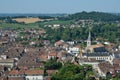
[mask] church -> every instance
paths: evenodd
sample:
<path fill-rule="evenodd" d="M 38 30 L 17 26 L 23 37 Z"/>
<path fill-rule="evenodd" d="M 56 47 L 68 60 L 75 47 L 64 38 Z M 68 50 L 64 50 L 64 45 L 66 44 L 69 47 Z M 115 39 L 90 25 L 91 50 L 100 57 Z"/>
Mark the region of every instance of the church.
<path fill-rule="evenodd" d="M 87 42 L 87 47 L 86 45 L 85 51 L 86 52 L 82 53 L 82 57 L 85 58 L 89 59 L 90 60 L 103 61 L 107 61 L 112 62 L 113 58 L 114 60 L 114 55 L 111 53 L 110 53 L 106 50 L 104 45 L 102 44 L 98 44 L 92 45 L 91 37 L 91 33 L 89 30 L 89 33 L 88 38 L 86 42 Z"/>
<path fill-rule="evenodd" d="M 91 53 L 102 52 L 107 52 L 105 49 L 104 45 L 100 44 L 91 45 L 92 41 L 91 43 L 91 32 L 89 30 L 89 35 L 87 40 L 87 44 L 86 51 L 87 53 Z"/>

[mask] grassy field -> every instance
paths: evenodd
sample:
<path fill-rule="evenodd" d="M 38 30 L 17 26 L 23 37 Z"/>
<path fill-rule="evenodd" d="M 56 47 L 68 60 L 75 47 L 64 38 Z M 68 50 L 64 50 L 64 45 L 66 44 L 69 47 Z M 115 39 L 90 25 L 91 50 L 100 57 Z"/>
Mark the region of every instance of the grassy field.
<path fill-rule="evenodd" d="M 7 23 L 4 22 L 0 23 L 0 28 L 38 28 L 38 25 L 25 24 L 12 23 Z"/>

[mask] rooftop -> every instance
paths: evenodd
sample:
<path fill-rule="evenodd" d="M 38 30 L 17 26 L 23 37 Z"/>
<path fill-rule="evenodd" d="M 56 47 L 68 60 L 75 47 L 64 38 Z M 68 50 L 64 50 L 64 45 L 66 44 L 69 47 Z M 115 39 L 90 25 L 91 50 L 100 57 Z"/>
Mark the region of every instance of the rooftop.
<path fill-rule="evenodd" d="M 24 72 L 26 73 L 25 74 L 29 75 L 33 75 L 37 74 L 42 75 L 44 74 L 44 70 L 28 70 Z"/>
<path fill-rule="evenodd" d="M 95 44 L 97 45 L 93 45 L 86 47 L 89 48 L 95 48 L 104 47 L 104 45 L 100 44 Z"/>

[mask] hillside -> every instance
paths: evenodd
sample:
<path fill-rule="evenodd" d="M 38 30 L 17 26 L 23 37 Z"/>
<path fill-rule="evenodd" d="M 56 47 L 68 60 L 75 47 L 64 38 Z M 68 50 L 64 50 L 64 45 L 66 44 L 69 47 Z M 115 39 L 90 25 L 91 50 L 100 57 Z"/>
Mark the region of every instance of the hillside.
<path fill-rule="evenodd" d="M 95 21 L 120 21 L 120 16 L 111 14 L 110 13 L 96 12 L 84 12 L 83 10 L 83 12 L 72 14 L 68 15 L 70 16 L 58 18 L 61 20 L 74 20 L 87 19 L 91 19 Z"/>

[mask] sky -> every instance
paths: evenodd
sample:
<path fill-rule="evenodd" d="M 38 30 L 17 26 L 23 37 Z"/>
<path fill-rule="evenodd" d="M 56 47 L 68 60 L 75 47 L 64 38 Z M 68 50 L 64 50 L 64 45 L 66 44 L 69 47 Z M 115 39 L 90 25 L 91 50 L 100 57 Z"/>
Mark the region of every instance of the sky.
<path fill-rule="evenodd" d="M 120 0 L 0 0 L 0 13 L 73 13 L 85 11 L 90 12 L 92 11 L 105 12 L 120 13 Z"/>

